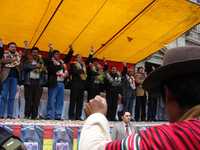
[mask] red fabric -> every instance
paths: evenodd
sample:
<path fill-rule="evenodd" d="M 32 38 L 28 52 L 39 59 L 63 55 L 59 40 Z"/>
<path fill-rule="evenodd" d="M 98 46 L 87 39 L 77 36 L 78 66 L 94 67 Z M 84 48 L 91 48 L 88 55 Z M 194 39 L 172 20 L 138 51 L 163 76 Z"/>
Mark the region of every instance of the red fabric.
<path fill-rule="evenodd" d="M 192 120 L 188 121 L 184 121 L 168 125 L 163 125 L 151 128 L 140 132 L 141 141 L 140 145 L 141 149 L 161 149 L 166 150 L 171 149 L 178 150 L 176 149 L 186 150 L 188 149 L 193 150 L 198 149 L 200 146 L 200 120 Z"/>
<path fill-rule="evenodd" d="M 107 144 L 105 150 L 123 150 L 121 149 L 133 150 L 135 145 L 135 147 L 139 147 L 139 149 L 146 150 L 152 150 L 156 149 L 163 150 L 198 150 L 200 147 L 200 120 L 195 119 L 193 120 L 183 121 L 166 125 L 161 125 L 154 127 L 149 128 L 145 130 L 140 131 L 138 135 L 132 135 L 120 141 L 114 141 Z M 139 142 L 134 143 L 134 137 L 136 140 L 138 136 L 140 138 Z"/>
<path fill-rule="evenodd" d="M 109 65 L 109 69 L 112 69 L 110 68 L 114 66 L 120 71 L 124 70 L 123 69 L 123 63 L 121 62 L 119 62 L 107 60 L 106 61 Z M 48 52 L 46 51 L 40 51 L 40 54 L 45 57 L 49 56 L 48 55 Z M 18 47 L 17 46 L 17 51 L 19 51 L 23 52 L 24 48 Z M 130 67 L 134 67 L 134 64 L 129 64 L 131 63 L 127 64 L 128 68 Z M 99 60 L 99 63 L 102 64 L 103 64 L 103 60 Z M 64 54 L 61 54 L 61 58 L 64 58 Z M 4 46 L 4 49 L 7 49 L 7 46 Z M 84 60 L 87 58 L 83 58 Z"/>

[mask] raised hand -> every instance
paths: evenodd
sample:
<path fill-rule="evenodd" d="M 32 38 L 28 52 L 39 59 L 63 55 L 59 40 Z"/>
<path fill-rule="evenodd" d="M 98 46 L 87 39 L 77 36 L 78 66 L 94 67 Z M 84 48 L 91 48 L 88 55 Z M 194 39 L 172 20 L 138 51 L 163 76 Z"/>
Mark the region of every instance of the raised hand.
<path fill-rule="evenodd" d="M 72 44 L 70 44 L 69 47 L 69 49 L 73 49 Z"/>
<path fill-rule="evenodd" d="M 25 40 L 24 43 L 24 48 L 26 48 L 26 50 L 29 46 L 29 41 Z"/>
<path fill-rule="evenodd" d="M 54 44 L 50 43 L 48 45 L 49 50 L 53 50 L 53 45 Z"/>
<path fill-rule="evenodd" d="M 122 65 L 127 66 L 127 63 L 125 62 L 122 63 L 124 64 Z"/>
<path fill-rule="evenodd" d="M 3 47 L 3 41 L 0 37 L 0 47 Z"/>
<path fill-rule="evenodd" d="M 86 115 L 88 116 L 94 113 L 101 113 L 105 115 L 106 115 L 107 111 L 107 105 L 106 101 L 103 97 L 99 96 L 96 96 L 95 98 L 89 101 L 90 102 L 86 104 L 85 111 Z"/>
<path fill-rule="evenodd" d="M 93 54 L 94 52 L 94 47 L 92 45 L 90 48 L 90 53 Z"/>

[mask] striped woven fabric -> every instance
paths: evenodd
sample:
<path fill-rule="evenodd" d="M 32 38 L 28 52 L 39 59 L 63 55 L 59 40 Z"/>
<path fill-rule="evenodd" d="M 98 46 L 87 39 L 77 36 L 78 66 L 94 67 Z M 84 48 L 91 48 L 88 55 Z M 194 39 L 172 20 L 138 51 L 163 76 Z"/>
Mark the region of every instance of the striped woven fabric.
<path fill-rule="evenodd" d="M 140 150 L 138 149 L 145 150 L 152 150 L 156 149 L 163 150 L 198 150 L 200 147 L 200 120 L 195 119 L 193 120 L 183 121 L 166 125 L 162 125 L 154 127 L 149 128 L 145 130 L 140 131 L 138 134 L 128 136 L 128 137 L 122 140 L 116 141 L 111 142 L 107 144 L 105 149 L 108 150 Z"/>

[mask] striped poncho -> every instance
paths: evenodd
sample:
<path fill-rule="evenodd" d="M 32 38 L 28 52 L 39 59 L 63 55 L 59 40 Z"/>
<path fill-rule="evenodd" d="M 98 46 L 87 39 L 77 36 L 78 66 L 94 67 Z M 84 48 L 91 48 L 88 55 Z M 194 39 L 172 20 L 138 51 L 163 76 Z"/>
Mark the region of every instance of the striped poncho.
<path fill-rule="evenodd" d="M 181 121 L 176 123 L 174 123 L 167 125 L 161 125 L 149 128 L 145 130 L 140 131 L 138 134 L 128 136 L 128 137 L 122 140 L 114 141 L 107 144 L 105 150 L 140 150 L 138 149 L 145 150 L 150 150 L 148 149 L 155 150 L 157 149 L 162 150 L 196 150 L 200 149 L 200 120 L 196 119 L 192 119 L 194 120 Z"/>

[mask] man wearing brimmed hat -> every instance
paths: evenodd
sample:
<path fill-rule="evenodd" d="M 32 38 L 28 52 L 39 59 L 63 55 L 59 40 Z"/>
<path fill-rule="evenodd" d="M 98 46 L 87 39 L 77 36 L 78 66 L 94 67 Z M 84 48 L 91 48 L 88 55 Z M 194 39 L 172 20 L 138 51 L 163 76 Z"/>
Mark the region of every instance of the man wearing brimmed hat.
<path fill-rule="evenodd" d="M 170 123 L 152 127 L 129 136 L 122 140 L 114 141 L 110 141 L 109 124 L 105 116 L 107 109 L 106 101 L 101 97 L 97 96 L 86 105 L 86 112 L 89 116 L 86 121 L 81 133 L 80 144 L 79 143 L 80 150 L 85 149 L 99 150 L 104 149 L 109 150 L 134 149 L 171 149 L 182 150 L 187 149 L 191 150 L 200 148 L 200 47 L 180 47 L 168 51 L 165 56 L 163 66 L 152 72 L 144 81 L 143 86 L 147 91 L 158 92 L 162 92 L 166 102 L 166 108 Z"/>

